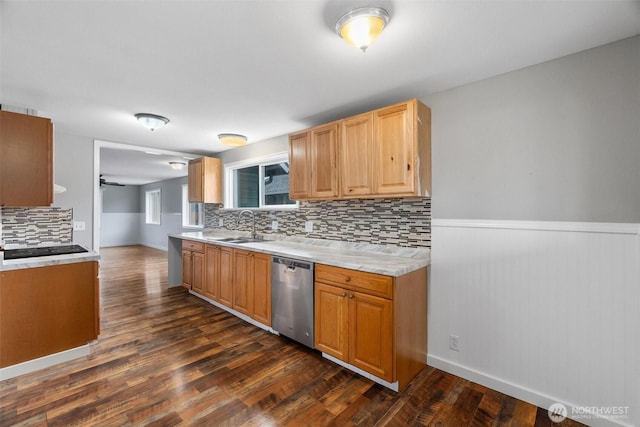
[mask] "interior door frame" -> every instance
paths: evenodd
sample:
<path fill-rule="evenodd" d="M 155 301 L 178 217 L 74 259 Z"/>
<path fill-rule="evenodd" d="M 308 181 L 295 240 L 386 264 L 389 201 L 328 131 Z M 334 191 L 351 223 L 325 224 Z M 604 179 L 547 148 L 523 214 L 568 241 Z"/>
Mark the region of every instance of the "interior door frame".
<path fill-rule="evenodd" d="M 100 245 L 101 218 L 102 210 L 102 200 L 99 182 L 100 176 L 100 152 L 101 148 L 109 148 L 113 149 L 137 151 L 158 153 L 156 154 L 180 157 L 197 158 L 203 156 L 200 154 L 180 152 L 155 148 L 122 143 L 111 142 L 102 140 L 94 140 L 94 155 L 93 180 L 94 184 L 93 195 L 93 228 L 92 251 L 99 253 Z"/>

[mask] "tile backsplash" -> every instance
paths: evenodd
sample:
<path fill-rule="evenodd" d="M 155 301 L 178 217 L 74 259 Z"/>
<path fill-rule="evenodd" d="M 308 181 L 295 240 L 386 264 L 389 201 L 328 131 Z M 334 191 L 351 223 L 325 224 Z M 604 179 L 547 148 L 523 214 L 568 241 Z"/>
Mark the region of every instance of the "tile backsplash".
<path fill-rule="evenodd" d="M 359 199 L 335 201 L 317 201 L 301 202 L 298 210 L 256 210 L 256 231 L 261 234 L 277 233 L 292 236 L 302 236 L 322 239 L 413 247 L 431 247 L 430 225 L 431 221 L 431 198 L 417 198 L 415 199 Z M 251 216 L 243 215 L 238 222 L 239 210 L 223 210 L 221 205 L 207 204 L 205 208 L 205 228 L 247 231 L 251 231 Z M 305 231 L 305 221 L 313 221 L 313 232 L 307 233 Z M 278 221 L 278 229 L 275 233 L 270 229 L 273 220 Z M 219 227 L 219 219 L 223 219 L 224 227 Z"/>
<path fill-rule="evenodd" d="M 0 211 L 0 217 L 2 237 L 6 245 L 35 246 L 53 244 L 71 244 L 73 239 L 73 230 L 72 226 L 73 210 L 53 207 L 20 208 L 12 207 L 2 207 Z"/>

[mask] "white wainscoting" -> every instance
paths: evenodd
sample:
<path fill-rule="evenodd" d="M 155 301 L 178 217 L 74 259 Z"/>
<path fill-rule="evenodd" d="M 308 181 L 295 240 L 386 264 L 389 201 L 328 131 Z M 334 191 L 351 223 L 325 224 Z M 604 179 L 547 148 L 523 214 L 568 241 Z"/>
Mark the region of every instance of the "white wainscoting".
<path fill-rule="evenodd" d="M 590 407 L 605 410 L 609 407 L 628 407 L 628 415 L 621 417 L 584 416 L 576 419 L 588 425 L 640 425 L 640 224 L 628 224 L 454 220 L 434 219 L 432 223 L 432 247 L 428 312 L 429 332 L 428 364 L 545 408 L 555 402 L 565 403 L 571 416 L 573 408 Z M 449 333 L 459 336 L 459 352 L 449 349 Z"/>

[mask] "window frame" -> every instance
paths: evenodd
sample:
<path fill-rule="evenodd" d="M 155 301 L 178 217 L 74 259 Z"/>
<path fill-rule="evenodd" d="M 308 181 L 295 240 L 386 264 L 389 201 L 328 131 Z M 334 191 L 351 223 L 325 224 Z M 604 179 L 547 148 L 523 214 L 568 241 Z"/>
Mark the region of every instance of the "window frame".
<path fill-rule="evenodd" d="M 292 204 L 278 205 L 264 205 L 264 166 L 270 165 L 283 162 L 289 162 L 289 152 L 279 152 L 276 153 L 225 164 L 224 169 L 225 192 L 224 197 L 224 210 L 242 210 L 246 209 L 259 210 L 278 210 L 299 209 L 299 201 Z M 259 207 L 234 207 L 234 172 L 238 169 L 248 168 L 252 166 L 258 166 L 259 172 L 259 181 L 261 184 L 259 187 Z"/>
<path fill-rule="evenodd" d="M 145 224 L 152 225 L 161 225 L 162 203 L 162 195 L 161 188 L 157 188 L 152 190 L 145 190 Z M 157 194 L 157 210 L 158 208 L 157 217 L 157 222 L 154 222 L 150 210 L 150 194 Z"/>
<path fill-rule="evenodd" d="M 182 201 L 182 228 L 200 229 L 204 228 L 204 203 L 189 203 L 188 198 L 188 184 L 182 184 L 181 188 L 182 194 L 181 193 Z M 191 205 L 200 205 L 200 209 L 201 213 L 200 217 L 201 223 L 197 225 L 192 224 L 189 222 L 191 217 L 190 213 Z"/>

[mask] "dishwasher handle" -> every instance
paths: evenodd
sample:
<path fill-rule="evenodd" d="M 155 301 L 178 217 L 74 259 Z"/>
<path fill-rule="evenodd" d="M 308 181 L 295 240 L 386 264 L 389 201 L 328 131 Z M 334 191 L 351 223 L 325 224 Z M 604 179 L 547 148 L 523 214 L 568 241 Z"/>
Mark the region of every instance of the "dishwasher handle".
<path fill-rule="evenodd" d="M 280 257 L 272 256 L 272 264 L 280 264 L 286 266 L 288 271 L 294 271 L 298 268 L 313 271 L 314 263 L 308 262 Z"/>

